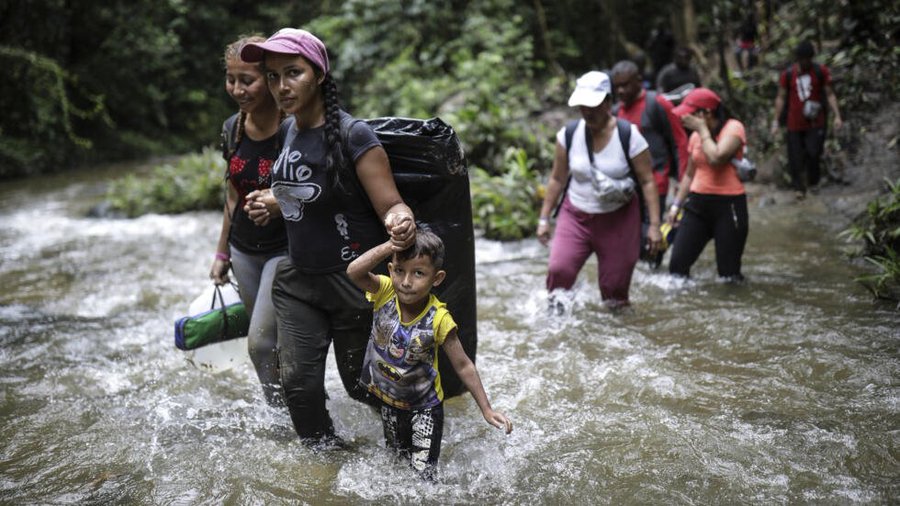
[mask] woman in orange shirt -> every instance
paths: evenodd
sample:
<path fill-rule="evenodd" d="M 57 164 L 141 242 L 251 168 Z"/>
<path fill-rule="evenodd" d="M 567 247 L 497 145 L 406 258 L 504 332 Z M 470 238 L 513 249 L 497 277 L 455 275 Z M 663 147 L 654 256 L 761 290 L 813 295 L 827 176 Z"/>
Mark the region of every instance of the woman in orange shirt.
<path fill-rule="evenodd" d="M 744 125 L 736 119 L 731 118 L 718 95 L 706 88 L 696 88 L 672 112 L 681 117 L 684 128 L 692 130 L 688 145 L 689 159 L 675 199 L 667 215 L 667 221 L 674 225 L 679 212 L 683 212 L 673 246 L 669 268 L 671 274 L 687 277 L 691 267 L 712 238 L 715 242 L 718 275 L 728 281 L 738 282 L 744 279 L 741 273 L 741 260 L 749 230 L 747 201 L 745 191 L 732 162 L 733 158 L 742 159 L 746 140 Z"/>

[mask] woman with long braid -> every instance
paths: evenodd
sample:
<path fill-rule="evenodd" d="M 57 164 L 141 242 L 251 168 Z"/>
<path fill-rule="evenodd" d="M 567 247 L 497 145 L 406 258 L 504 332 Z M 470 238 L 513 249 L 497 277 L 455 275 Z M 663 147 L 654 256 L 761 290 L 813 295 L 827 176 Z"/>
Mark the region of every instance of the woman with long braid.
<path fill-rule="evenodd" d="M 321 40 L 305 30 L 284 28 L 263 42 L 247 44 L 240 53 L 245 62 L 264 62 L 270 92 L 288 117 L 279 132 L 283 147 L 274 167 L 271 192 L 261 191 L 250 194 L 246 209 L 261 224 L 282 215 L 288 235 L 288 258 L 278 264 L 272 291 L 278 326 L 278 348 L 281 379 L 294 428 L 304 441 L 337 440 L 327 406 L 324 380 L 328 348 L 332 344 L 343 385 L 353 399 L 374 403 L 358 383 L 372 320 L 372 310 L 362 291 L 347 278 L 346 267 L 353 259 L 389 238 L 396 249 L 403 250 L 415 241 L 414 215 L 398 192 L 385 151 L 367 123 L 354 121 L 339 106 L 336 84 L 330 72 L 327 51 Z M 348 132 L 341 134 L 342 120 L 348 126 Z"/>
<path fill-rule="evenodd" d="M 239 286 L 241 299 L 251 317 L 248 338 L 248 349 L 267 401 L 273 405 L 283 405 L 276 365 L 276 322 L 271 297 L 271 285 L 277 263 L 286 256 L 287 242 L 284 224 L 281 219 L 272 220 L 264 226 L 256 226 L 244 208 L 243 202 L 250 192 L 270 188 L 270 173 L 278 152 L 278 130 L 283 116 L 269 90 L 261 64 L 244 62 L 240 58 L 240 51 L 246 43 L 264 42 L 263 36 L 242 37 L 227 46 L 224 54 L 226 91 L 241 109 L 225 122 L 223 130 L 225 149 L 223 155 L 228 165 L 226 176 L 227 190 L 220 235 L 214 260 L 210 270 L 210 278 L 219 285 L 229 282 L 229 266 L 233 271 Z"/>

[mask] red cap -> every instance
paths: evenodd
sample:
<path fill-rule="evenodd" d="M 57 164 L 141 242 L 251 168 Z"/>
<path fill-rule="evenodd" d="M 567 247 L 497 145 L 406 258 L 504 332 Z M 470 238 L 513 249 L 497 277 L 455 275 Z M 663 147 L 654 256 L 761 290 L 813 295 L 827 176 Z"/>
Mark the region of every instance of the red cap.
<path fill-rule="evenodd" d="M 721 102 L 720 98 L 716 93 L 709 89 L 705 88 L 695 88 L 689 93 L 677 107 L 673 108 L 673 113 L 678 116 L 682 116 L 694 113 L 697 109 L 715 110 Z"/>

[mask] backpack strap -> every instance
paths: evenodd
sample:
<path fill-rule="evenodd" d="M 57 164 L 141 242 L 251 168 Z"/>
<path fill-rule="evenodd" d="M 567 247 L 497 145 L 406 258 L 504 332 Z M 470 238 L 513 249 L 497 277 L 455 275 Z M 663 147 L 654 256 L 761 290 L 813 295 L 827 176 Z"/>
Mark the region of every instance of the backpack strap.
<path fill-rule="evenodd" d="M 570 152 L 575 130 L 576 130 L 578 125 L 581 120 L 576 119 L 566 123 L 564 135 L 567 160 Z M 553 210 L 552 215 L 555 218 L 558 214 L 571 181 L 571 172 L 570 173 L 568 179 Z M 588 148 L 589 155 L 592 162 L 592 154 Z M 571 167 L 568 169 L 571 171 Z"/>
<path fill-rule="evenodd" d="M 240 112 L 235 114 L 226 119 L 223 126 L 220 138 L 220 145 L 222 152 L 223 159 L 227 162 L 230 162 L 230 160 L 237 148 L 236 144 L 237 122 L 240 116 Z"/>
<path fill-rule="evenodd" d="M 824 86 L 824 73 L 821 65 L 813 62 L 813 70 L 816 76 L 821 95 L 822 107 L 824 124 L 823 129 L 827 136 L 828 122 L 828 109 L 829 111 L 826 92 Z"/>
<path fill-rule="evenodd" d="M 630 173 L 632 177 L 636 177 L 630 154 L 631 123 L 626 120 L 620 118 L 616 118 L 618 132 L 624 154 L 629 167 Z"/>
<path fill-rule="evenodd" d="M 664 139 L 666 143 L 670 161 L 669 168 L 675 167 L 675 171 L 680 165 L 680 161 L 671 126 L 669 119 L 664 108 L 657 100 L 657 93 L 653 91 L 647 91 L 645 99 L 645 104 L 644 114 L 647 114 L 649 122 L 655 130 L 662 132 Z"/>
<path fill-rule="evenodd" d="M 572 120 L 566 123 L 564 135 L 566 143 L 566 151 L 568 157 L 574 136 L 574 133 L 578 125 L 581 120 Z"/>

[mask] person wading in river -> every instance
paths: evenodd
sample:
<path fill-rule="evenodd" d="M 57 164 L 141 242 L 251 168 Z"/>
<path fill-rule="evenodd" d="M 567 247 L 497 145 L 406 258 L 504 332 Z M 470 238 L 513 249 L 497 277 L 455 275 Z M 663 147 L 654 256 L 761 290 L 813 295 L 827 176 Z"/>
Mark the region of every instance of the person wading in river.
<path fill-rule="evenodd" d="M 271 287 L 276 265 L 286 255 L 287 241 L 283 219 L 274 219 L 262 226 L 256 226 L 244 209 L 245 197 L 252 192 L 270 188 L 271 169 L 278 152 L 278 130 L 282 117 L 274 98 L 269 92 L 262 66 L 257 63 L 248 63 L 240 60 L 240 51 L 245 44 L 264 41 L 263 36 L 243 37 L 228 45 L 224 53 L 226 91 L 239 106 L 240 111 L 225 121 L 223 128 L 223 155 L 228 165 L 226 176 L 227 193 L 216 254 L 210 270 L 210 278 L 220 285 L 229 282 L 229 267 L 233 270 L 239 286 L 240 297 L 251 317 L 248 338 L 248 350 L 267 401 L 273 405 L 283 405 L 276 363 L 276 320 L 271 298 Z"/>
<path fill-rule="evenodd" d="M 333 344 L 338 370 L 346 391 L 355 399 L 374 403 L 358 383 L 373 313 L 361 290 L 348 279 L 345 268 L 354 258 L 389 238 L 397 248 L 406 249 L 415 239 L 414 215 L 397 190 L 386 153 L 368 123 L 354 122 L 345 140 L 340 131 L 341 119 L 348 114 L 339 108 L 337 91 L 324 43 L 308 31 L 285 27 L 263 42 L 246 44 L 240 53 L 243 61 L 264 63 L 270 91 L 288 117 L 279 131 L 282 150 L 273 168 L 271 192 L 261 191 L 248 195 L 247 211 L 261 224 L 280 214 L 284 218 L 288 237 L 288 258 L 278 263 L 272 290 L 278 326 L 278 344 L 281 379 L 294 428 L 305 441 L 339 442 L 327 407 L 324 380 L 328 349 Z"/>
<path fill-rule="evenodd" d="M 486 422 L 509 433 L 513 424 L 502 414 L 492 409 L 475 365 L 466 354 L 458 337 L 457 326 L 446 306 L 430 291 L 445 279 L 446 271 L 442 270 L 445 254 L 443 240 L 428 229 L 419 229 L 414 246 L 399 251 L 389 240 L 364 254 L 348 265 L 347 274 L 374 304 L 374 319 L 360 384 L 380 400 L 383 430 L 388 446 L 410 461 L 411 466 L 425 479 L 432 480 L 440 453 L 444 424 L 444 395 L 438 364 L 438 349 L 443 350 L 454 370 L 475 400 Z M 387 258 L 390 276 L 378 275 L 371 272 Z"/>
<path fill-rule="evenodd" d="M 664 210 L 669 187 L 669 177 L 677 181 L 683 173 L 687 162 L 687 137 L 679 119 L 672 111 L 672 104 L 660 94 L 643 89 L 641 74 L 638 66 L 630 60 L 622 60 L 614 65 L 610 73 L 616 98 L 619 102 L 616 106 L 616 116 L 626 120 L 637 126 L 649 145 L 654 178 L 657 186 L 659 197 L 659 207 L 661 214 Z M 642 228 L 646 231 L 650 225 L 645 202 L 641 199 L 641 208 Z M 662 260 L 662 252 L 651 258 L 646 257 L 654 268 L 658 267 Z M 642 237 L 646 237 L 645 231 Z"/>
<path fill-rule="evenodd" d="M 774 116 L 771 126 L 771 135 L 776 137 L 781 123 L 785 123 L 789 167 L 796 200 L 804 200 L 808 188 L 815 192 L 821 176 L 821 157 L 823 152 L 827 129 L 827 109 L 821 103 L 826 100 L 834 116 L 833 123 L 835 130 L 841 129 L 843 123 L 828 67 L 813 62 L 815 51 L 811 42 L 805 41 L 799 44 L 795 50 L 796 63 L 781 73 L 774 109 Z"/>
<path fill-rule="evenodd" d="M 536 237 L 546 246 L 551 240 L 550 216 L 560 199 L 559 211 L 551 246 L 546 286 L 550 296 L 551 310 L 559 313 L 562 309 L 553 291 L 571 289 L 579 272 L 592 252 L 598 256 L 598 282 L 603 302 L 612 309 L 629 305 L 630 281 L 639 256 L 640 240 L 640 210 L 635 191 L 642 191 L 648 208 L 648 254 L 654 257 L 661 244 L 659 200 L 657 188 L 653 176 L 648 144 L 635 125 L 617 119 L 611 114 L 612 86 L 608 74 L 592 70 L 579 78 L 568 102 L 569 106 L 579 108 L 582 118 L 574 123 L 571 138 L 567 139 L 567 126 L 557 132 L 554 161 L 540 213 Z M 623 146 L 619 120 L 630 138 L 627 146 Z"/>
<path fill-rule="evenodd" d="M 685 128 L 692 131 L 688 147 L 690 153 L 687 168 L 667 217 L 667 223 L 674 225 L 682 214 L 672 249 L 669 272 L 681 277 L 687 277 L 691 268 L 711 239 L 715 241 L 716 263 L 719 277 L 732 282 L 743 281 L 741 261 L 749 229 L 746 193 L 731 159 L 742 159 L 746 141 L 744 125 L 730 115 L 717 94 L 707 88 L 695 88 L 673 112 L 681 117 Z"/>

